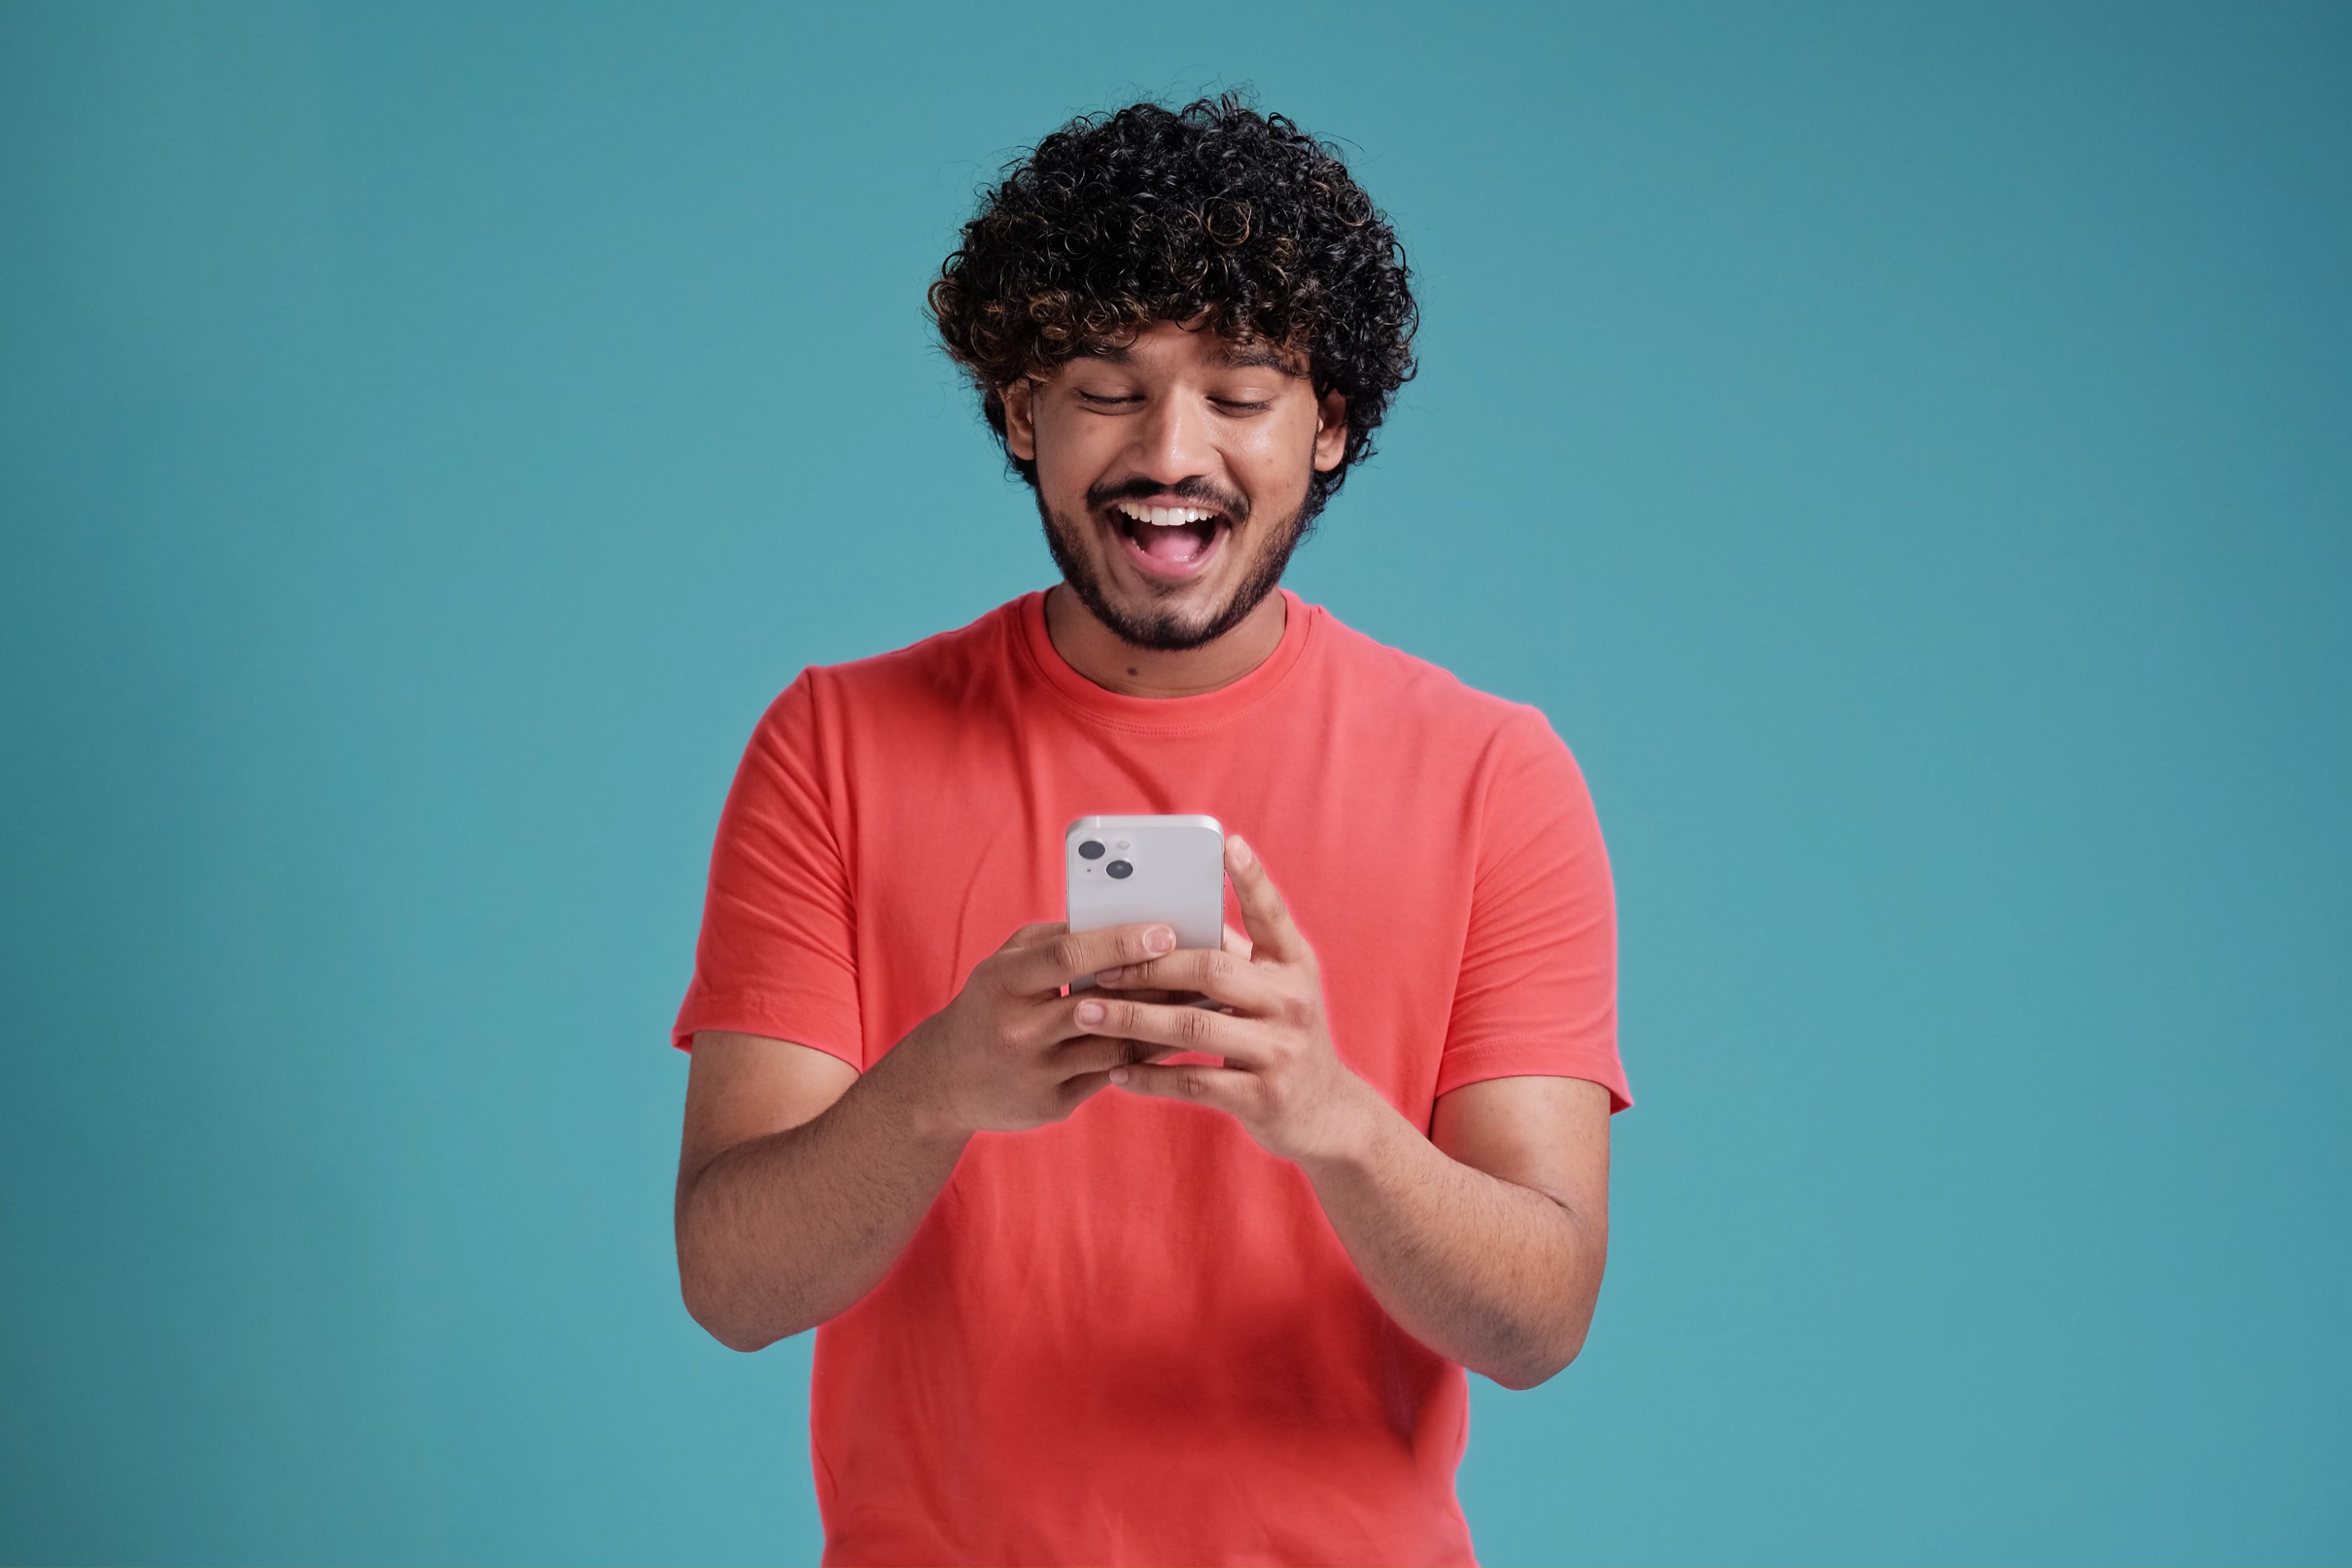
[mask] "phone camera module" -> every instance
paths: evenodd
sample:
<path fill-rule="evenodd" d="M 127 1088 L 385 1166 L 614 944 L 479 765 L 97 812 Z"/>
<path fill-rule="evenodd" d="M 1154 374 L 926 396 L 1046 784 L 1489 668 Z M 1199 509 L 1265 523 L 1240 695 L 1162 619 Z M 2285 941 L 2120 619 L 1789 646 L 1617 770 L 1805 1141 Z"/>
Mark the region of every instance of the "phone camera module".
<path fill-rule="evenodd" d="M 1111 860 L 1105 868 L 1108 876 L 1116 879 L 1122 879 L 1131 875 L 1134 868 L 1129 862 L 1123 860 Z"/>
<path fill-rule="evenodd" d="M 1099 859 L 1105 853 L 1105 847 L 1101 842 L 1090 839 L 1082 842 L 1078 847 L 1078 852 L 1081 857 L 1089 860 Z"/>

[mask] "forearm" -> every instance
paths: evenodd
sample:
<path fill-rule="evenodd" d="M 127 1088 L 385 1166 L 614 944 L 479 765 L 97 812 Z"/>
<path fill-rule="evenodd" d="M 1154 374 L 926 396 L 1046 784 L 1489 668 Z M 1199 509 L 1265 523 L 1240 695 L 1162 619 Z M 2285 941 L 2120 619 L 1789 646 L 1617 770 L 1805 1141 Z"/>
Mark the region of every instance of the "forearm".
<path fill-rule="evenodd" d="M 895 1070 L 887 1055 L 823 1112 L 808 1122 L 728 1148 L 679 1184 L 677 1229 L 682 1286 L 688 1310 L 709 1332 L 733 1349 L 750 1351 L 820 1324 L 849 1307 L 873 1288 L 900 1255 L 955 1167 L 969 1135 L 929 1129 L 910 1075 Z"/>
<path fill-rule="evenodd" d="M 1400 1326 L 1429 1348 L 1514 1389 L 1534 1386 L 1563 1368 L 1580 1352 L 1592 1314 L 1605 1259 L 1606 1216 L 1580 1214 L 1543 1193 L 1507 1182 L 1451 1158 L 1367 1086 L 1360 1131 L 1339 1153 L 1301 1163 L 1335 1230 L 1376 1299 Z"/>

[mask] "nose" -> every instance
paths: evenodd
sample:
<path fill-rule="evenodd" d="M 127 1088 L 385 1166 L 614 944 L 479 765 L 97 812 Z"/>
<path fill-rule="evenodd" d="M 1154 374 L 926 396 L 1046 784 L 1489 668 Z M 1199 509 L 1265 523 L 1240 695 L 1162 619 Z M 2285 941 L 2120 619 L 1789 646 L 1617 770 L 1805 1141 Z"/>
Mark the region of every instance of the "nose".
<path fill-rule="evenodd" d="M 1217 464 L 1206 409 L 1197 396 L 1180 392 L 1154 399 L 1136 430 L 1136 444 L 1129 457 L 1140 475 L 1171 487 L 1184 479 L 1212 473 Z"/>

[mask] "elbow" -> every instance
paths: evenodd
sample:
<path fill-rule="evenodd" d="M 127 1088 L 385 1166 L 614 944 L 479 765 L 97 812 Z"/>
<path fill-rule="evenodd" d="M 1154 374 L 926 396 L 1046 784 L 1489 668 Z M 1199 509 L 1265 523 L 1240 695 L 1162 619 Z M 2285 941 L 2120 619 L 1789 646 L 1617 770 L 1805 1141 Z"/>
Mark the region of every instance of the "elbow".
<path fill-rule="evenodd" d="M 1494 1366 L 1475 1368 L 1500 1385 L 1518 1393 L 1538 1387 L 1571 1365 L 1583 1350 L 1597 1307 L 1601 1280 L 1597 1267 L 1589 1277 L 1567 1281 L 1528 1319 L 1520 1319 L 1514 1331 L 1502 1335 Z"/>
<path fill-rule="evenodd" d="M 677 1206 L 675 1236 L 681 1301 L 688 1314 L 712 1338 L 728 1349 L 745 1353 L 754 1352 L 790 1334 L 792 1329 L 776 1330 L 762 1321 L 755 1295 L 702 1226 L 698 1225 L 692 1187 L 682 1182 Z"/>
<path fill-rule="evenodd" d="M 701 1288 L 690 1278 L 682 1279 L 681 1295 L 688 1312 L 705 1331 L 728 1349 L 743 1353 L 755 1352 L 786 1336 L 749 1321 L 747 1315 L 729 1310 L 722 1302 L 713 1299 L 707 1288 Z"/>
<path fill-rule="evenodd" d="M 762 1315 L 748 1309 L 740 1289 L 731 1289 L 707 1263 L 693 1259 L 681 1248 L 679 1277 L 681 1300 L 689 1316 L 716 1341 L 730 1350 L 745 1353 L 757 1352 L 794 1331 L 791 1328 L 779 1329 L 761 1320 Z"/>
<path fill-rule="evenodd" d="M 1490 1380 L 1513 1392 L 1524 1392 L 1540 1386 L 1571 1364 L 1581 1349 L 1582 1336 L 1579 1335 L 1574 1342 L 1561 1349 L 1513 1358 L 1490 1369 L 1480 1369 Z"/>
<path fill-rule="evenodd" d="M 762 1350 L 782 1336 L 768 1335 L 745 1326 L 733 1324 L 722 1319 L 696 1313 L 696 1321 L 716 1341 L 729 1350 L 746 1355 Z"/>
<path fill-rule="evenodd" d="M 1523 1394 L 1528 1389 L 1537 1389 L 1566 1371 L 1583 1347 L 1583 1339 L 1574 1344 L 1547 1356 L 1532 1356 L 1500 1366 L 1486 1375 L 1517 1394 Z"/>
<path fill-rule="evenodd" d="M 762 1348 L 773 1340 L 761 1338 L 751 1326 L 739 1321 L 714 1294 L 707 1282 L 698 1278 L 694 1270 L 681 1268 L 681 1300 L 689 1316 L 712 1338 L 730 1350 L 748 1353 Z"/>
<path fill-rule="evenodd" d="M 1546 1331 L 1532 1329 L 1511 1337 L 1488 1364 L 1472 1367 L 1499 1385 L 1517 1393 L 1530 1390 L 1550 1380 L 1572 1363 L 1584 1347 L 1591 1319 L 1591 1302 L 1586 1301 L 1575 1311 Z"/>

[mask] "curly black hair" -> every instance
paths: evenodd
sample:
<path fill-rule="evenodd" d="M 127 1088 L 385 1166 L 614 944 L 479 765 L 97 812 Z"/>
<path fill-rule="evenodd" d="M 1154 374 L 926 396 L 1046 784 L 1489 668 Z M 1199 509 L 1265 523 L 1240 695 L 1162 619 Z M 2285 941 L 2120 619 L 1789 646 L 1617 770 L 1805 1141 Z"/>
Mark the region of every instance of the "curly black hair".
<path fill-rule="evenodd" d="M 929 291 L 929 310 L 950 353 L 978 384 L 985 416 L 1001 441 L 1006 433 L 1002 388 L 1085 352 L 1122 343 L 1154 321 L 1206 326 L 1236 342 L 1265 342 L 1306 355 L 1317 396 L 1337 389 L 1347 400 L 1349 431 L 1342 462 L 1310 478 L 1310 516 L 1364 458 L 1398 388 L 1415 373 L 1412 344 L 1419 318 L 1395 231 L 1333 153 L 1280 115 L 1262 115 L 1232 92 L 1172 110 L 1146 101 L 1102 116 L 1082 116 L 1045 138 L 984 195 Z M 1007 458 L 1034 489 L 1034 462 Z"/>

